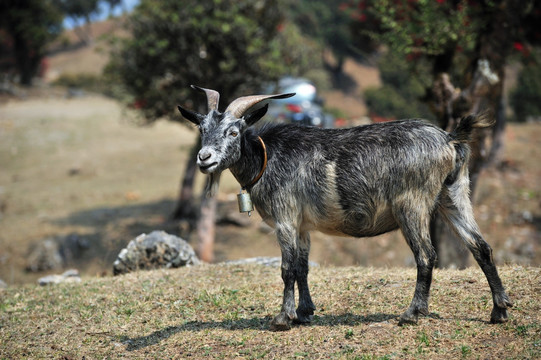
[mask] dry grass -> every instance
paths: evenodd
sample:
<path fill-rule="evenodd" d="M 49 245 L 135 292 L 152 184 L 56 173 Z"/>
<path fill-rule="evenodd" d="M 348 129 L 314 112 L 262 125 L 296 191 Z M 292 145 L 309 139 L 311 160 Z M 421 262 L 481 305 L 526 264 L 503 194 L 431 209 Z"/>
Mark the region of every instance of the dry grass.
<path fill-rule="evenodd" d="M 440 270 L 435 272 L 429 317 L 421 318 L 418 326 L 397 327 L 397 318 L 410 302 L 416 273 L 413 269 L 336 268 L 324 267 L 311 269 L 310 282 L 317 309 L 312 326 L 295 326 L 290 332 L 276 333 L 268 331 L 268 322 L 280 309 L 282 286 L 278 269 L 259 266 L 206 265 L 199 267 L 134 273 L 119 277 L 85 279 L 83 283 L 40 288 L 35 286 L 11 288 L 0 293 L 0 358 L 59 358 L 66 359 L 87 358 L 170 358 L 255 359 L 259 358 L 312 359 L 531 359 L 541 357 L 541 272 L 539 268 L 503 267 L 500 272 L 515 305 L 506 324 L 492 325 L 488 323 L 492 303 L 487 283 L 479 269 L 457 270 Z"/>

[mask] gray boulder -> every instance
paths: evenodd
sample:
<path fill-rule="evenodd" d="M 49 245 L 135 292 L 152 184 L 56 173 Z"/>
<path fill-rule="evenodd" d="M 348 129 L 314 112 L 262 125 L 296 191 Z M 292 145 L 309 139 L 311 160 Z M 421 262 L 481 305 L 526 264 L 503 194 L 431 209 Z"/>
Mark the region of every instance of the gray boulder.
<path fill-rule="evenodd" d="M 113 265 L 113 271 L 114 275 L 124 274 L 139 269 L 174 268 L 185 266 L 197 265 L 201 263 L 197 257 L 192 247 L 184 240 L 176 236 L 168 234 L 163 231 L 154 231 L 149 234 L 141 234 L 129 243 L 127 247 L 121 250 Z"/>

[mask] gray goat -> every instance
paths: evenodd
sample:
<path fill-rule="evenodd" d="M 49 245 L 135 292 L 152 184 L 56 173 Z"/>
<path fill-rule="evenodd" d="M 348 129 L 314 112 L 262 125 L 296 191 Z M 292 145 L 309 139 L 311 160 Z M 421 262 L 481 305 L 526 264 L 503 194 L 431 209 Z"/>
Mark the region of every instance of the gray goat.
<path fill-rule="evenodd" d="M 202 172 L 211 175 L 211 193 L 216 191 L 220 173 L 227 168 L 250 195 L 263 220 L 275 228 L 282 255 L 283 301 L 281 311 L 271 322 L 270 330 L 288 330 L 292 323 L 307 323 L 311 321 L 315 308 L 310 295 L 307 279 L 310 244 L 309 230 L 318 230 L 327 234 L 358 237 L 374 236 L 400 228 L 414 255 L 417 266 L 417 281 L 411 306 L 400 316 L 399 325 L 417 323 L 419 315 L 428 315 L 429 293 L 436 256 L 429 234 L 429 225 L 432 214 L 438 211 L 470 250 L 487 278 L 493 296 L 492 324 L 507 321 L 507 308 L 512 306 L 494 264 L 491 248 L 483 238 L 474 218 L 469 193 L 468 161 L 470 152 L 468 141 L 473 129 L 491 126 L 492 122 L 483 116 L 469 116 L 462 119 L 455 130 L 450 133 L 419 119 L 403 120 L 344 129 L 323 129 L 285 124 L 267 125 L 257 129 L 250 127 L 265 115 L 268 105 L 244 115 L 249 108 L 264 100 L 290 97 L 295 94 L 259 95 L 242 97 L 232 102 L 223 113 L 218 110 L 219 93 L 213 90 L 193 87 L 207 94 L 209 113 L 205 115 L 178 107 L 185 118 L 198 126 L 201 134 L 202 146 L 196 161 Z M 299 305 L 295 310 L 295 282 L 299 293 Z"/>

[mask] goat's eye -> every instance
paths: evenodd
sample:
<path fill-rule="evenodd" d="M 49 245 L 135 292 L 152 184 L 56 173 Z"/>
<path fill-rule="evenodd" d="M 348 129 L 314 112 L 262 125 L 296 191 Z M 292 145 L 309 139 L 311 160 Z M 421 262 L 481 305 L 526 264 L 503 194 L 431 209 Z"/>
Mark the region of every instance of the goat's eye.
<path fill-rule="evenodd" d="M 239 134 L 235 131 L 233 131 L 229 134 L 233 137 L 237 137 L 238 135 Z"/>

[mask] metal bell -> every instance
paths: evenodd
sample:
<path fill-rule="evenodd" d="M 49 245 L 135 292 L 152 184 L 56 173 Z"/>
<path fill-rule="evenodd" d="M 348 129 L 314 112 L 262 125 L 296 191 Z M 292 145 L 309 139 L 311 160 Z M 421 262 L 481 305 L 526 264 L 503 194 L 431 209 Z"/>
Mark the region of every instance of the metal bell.
<path fill-rule="evenodd" d="M 239 207 L 239 211 L 242 213 L 248 212 L 248 215 L 251 216 L 251 212 L 253 211 L 253 206 L 251 198 L 249 194 L 245 192 L 243 193 L 241 188 L 241 190 L 237 197 Z"/>

